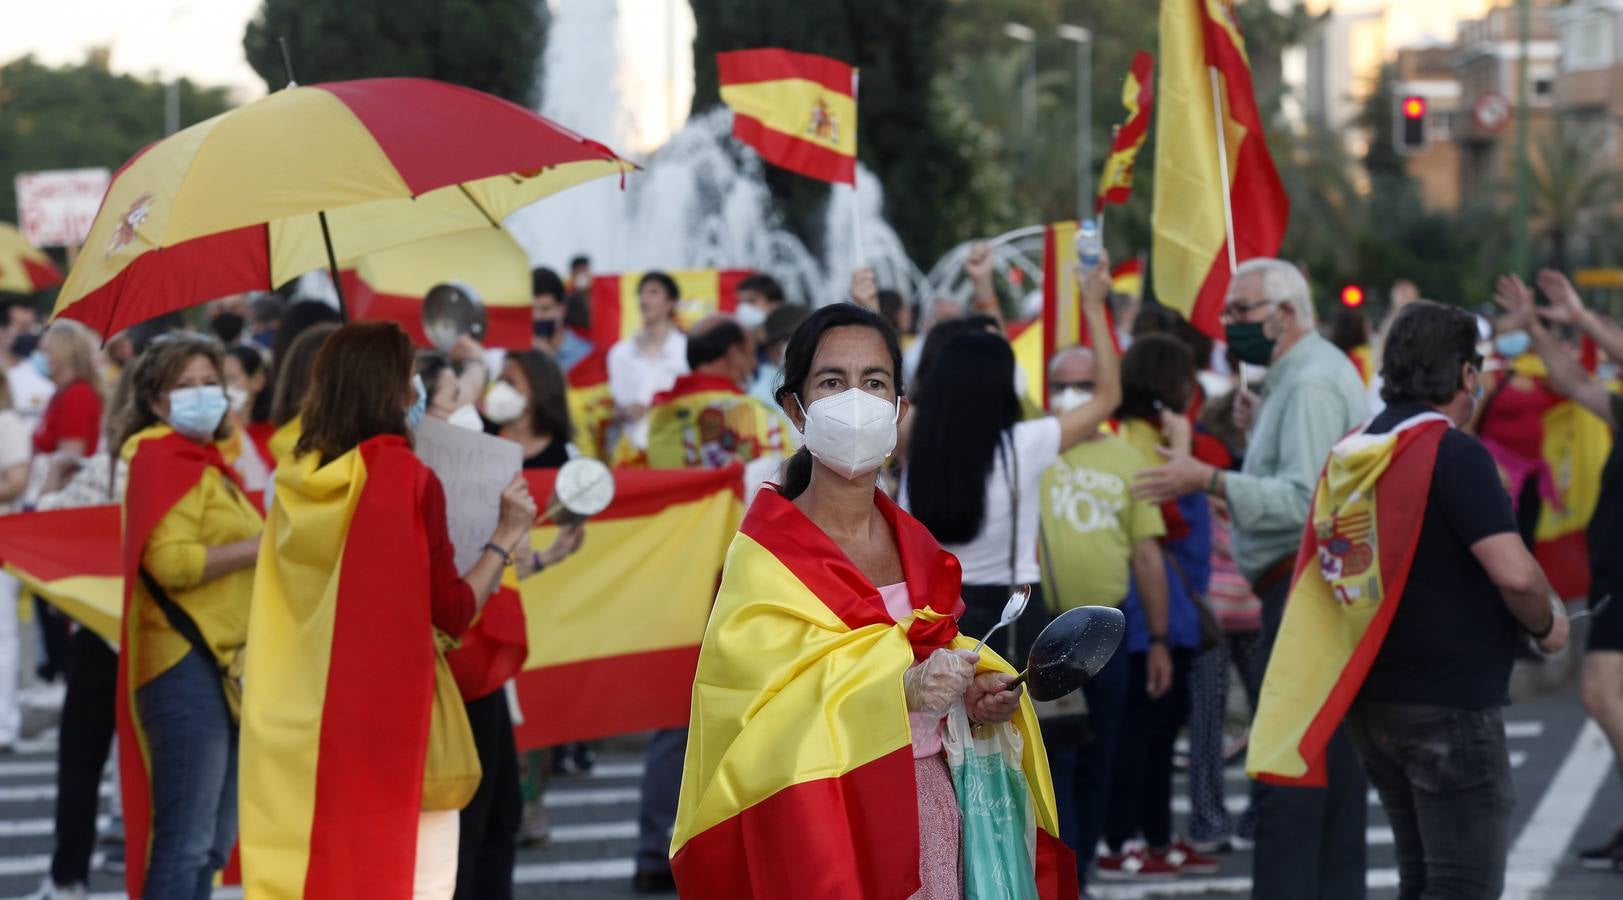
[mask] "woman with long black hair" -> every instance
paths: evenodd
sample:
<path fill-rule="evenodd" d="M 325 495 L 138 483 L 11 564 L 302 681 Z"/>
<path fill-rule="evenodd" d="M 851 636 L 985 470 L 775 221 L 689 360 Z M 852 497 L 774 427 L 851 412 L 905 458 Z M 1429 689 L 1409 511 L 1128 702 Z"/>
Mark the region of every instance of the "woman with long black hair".
<path fill-rule="evenodd" d="M 1021 619 L 998 640 L 997 649 L 1018 666 L 1049 616 L 1042 601 L 1037 555 L 1040 476 L 1059 455 L 1092 435 L 1110 417 L 1121 398 L 1117 356 L 1104 310 L 1109 288 L 1107 264 L 1101 263 L 1082 277 L 1083 313 L 1097 362 L 1095 394 L 1088 402 L 1059 415 L 1022 421 L 1022 405 L 1014 387 L 1014 356 L 1006 339 L 983 331 L 966 331 L 950 338 L 930 367 L 918 392 L 901 502 L 962 564 L 966 610 L 959 624 L 965 634 L 980 636 L 996 623 L 1013 586 L 1031 585 L 1034 595 Z"/>

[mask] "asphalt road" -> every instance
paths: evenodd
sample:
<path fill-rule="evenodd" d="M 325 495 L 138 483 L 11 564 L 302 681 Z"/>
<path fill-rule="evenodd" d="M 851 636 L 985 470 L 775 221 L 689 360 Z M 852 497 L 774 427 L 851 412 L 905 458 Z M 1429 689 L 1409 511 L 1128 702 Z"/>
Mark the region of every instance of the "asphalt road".
<path fill-rule="evenodd" d="M 1572 685 L 1507 709 L 1507 728 L 1519 801 L 1514 815 L 1506 897 L 1623 898 L 1623 875 L 1580 870 L 1573 860 L 1574 848 L 1603 840 L 1623 819 L 1623 790 L 1600 732 L 1586 720 Z M 608 898 L 633 896 L 629 886 L 635 842 L 640 759 L 634 754 L 634 742 L 622 741 L 602 753 L 592 775 L 555 778 L 546 798 L 554 831 L 550 847 L 522 850 L 515 875 L 518 896 L 528 898 Z M 50 859 L 55 738 L 49 730 L 0 759 L 0 898 L 25 897 L 37 890 Z M 1226 856 L 1220 873 L 1155 884 L 1125 883 L 1095 884 L 1095 896 L 1108 900 L 1164 896 L 1207 897 L 1244 895 L 1249 889 L 1250 855 L 1242 852 Z M 1396 871 L 1389 830 L 1377 802 L 1370 800 L 1369 897 L 1395 898 Z M 115 874 L 98 872 L 91 884 L 95 897 L 122 897 L 120 878 Z M 1232 805 L 1244 805 L 1244 780 L 1238 771 L 1231 773 Z M 239 896 L 237 891 L 220 891 L 218 897 Z"/>

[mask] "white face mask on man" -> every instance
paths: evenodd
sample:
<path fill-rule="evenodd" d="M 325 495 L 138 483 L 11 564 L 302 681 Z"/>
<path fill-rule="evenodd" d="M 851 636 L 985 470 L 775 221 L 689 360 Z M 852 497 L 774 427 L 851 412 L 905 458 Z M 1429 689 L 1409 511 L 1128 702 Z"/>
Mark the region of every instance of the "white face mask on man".
<path fill-rule="evenodd" d="M 803 431 L 805 445 L 814 458 L 847 479 L 854 479 L 880 467 L 896 446 L 899 406 L 856 387 L 841 393 L 816 400 L 808 406 L 801 406 L 806 421 Z"/>
<path fill-rule="evenodd" d="M 1091 392 L 1073 387 L 1067 387 L 1051 395 L 1050 400 L 1051 411 L 1056 414 L 1064 414 L 1080 407 L 1090 401 L 1093 396 Z"/>

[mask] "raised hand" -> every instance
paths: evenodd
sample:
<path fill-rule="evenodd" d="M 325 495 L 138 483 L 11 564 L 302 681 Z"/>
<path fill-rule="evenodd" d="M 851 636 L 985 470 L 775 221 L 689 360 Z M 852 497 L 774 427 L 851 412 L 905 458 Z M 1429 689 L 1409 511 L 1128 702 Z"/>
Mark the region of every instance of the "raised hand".
<path fill-rule="evenodd" d="M 1549 321 L 1565 324 L 1577 324 L 1585 313 L 1585 309 L 1576 290 L 1566 276 L 1557 270 L 1545 269 L 1539 272 L 1536 281 L 1538 288 L 1550 302 L 1550 306 L 1536 310 L 1539 315 Z"/>
<path fill-rule="evenodd" d="M 1507 314 L 1501 324 L 1502 328 L 1512 330 L 1525 327 L 1532 322 L 1535 311 L 1532 291 L 1525 285 L 1517 275 L 1509 274 L 1498 277 L 1495 286 L 1494 301 Z"/>

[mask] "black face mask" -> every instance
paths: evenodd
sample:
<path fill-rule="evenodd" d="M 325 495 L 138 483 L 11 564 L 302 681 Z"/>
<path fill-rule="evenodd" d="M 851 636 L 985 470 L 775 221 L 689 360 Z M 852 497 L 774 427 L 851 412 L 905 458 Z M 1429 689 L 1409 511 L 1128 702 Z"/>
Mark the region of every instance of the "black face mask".
<path fill-rule="evenodd" d="M 533 330 L 535 337 L 545 340 L 551 340 L 557 332 L 557 321 L 553 319 L 542 319 L 533 321 Z"/>
<path fill-rule="evenodd" d="M 231 345 L 237 342 L 244 330 L 246 322 L 243 316 L 231 313 L 221 313 L 213 319 L 210 326 L 215 335 L 225 344 Z"/>
<path fill-rule="evenodd" d="M 19 334 L 14 338 L 11 349 L 12 356 L 20 357 L 28 357 L 38 345 L 39 335 L 29 332 L 24 332 Z"/>

